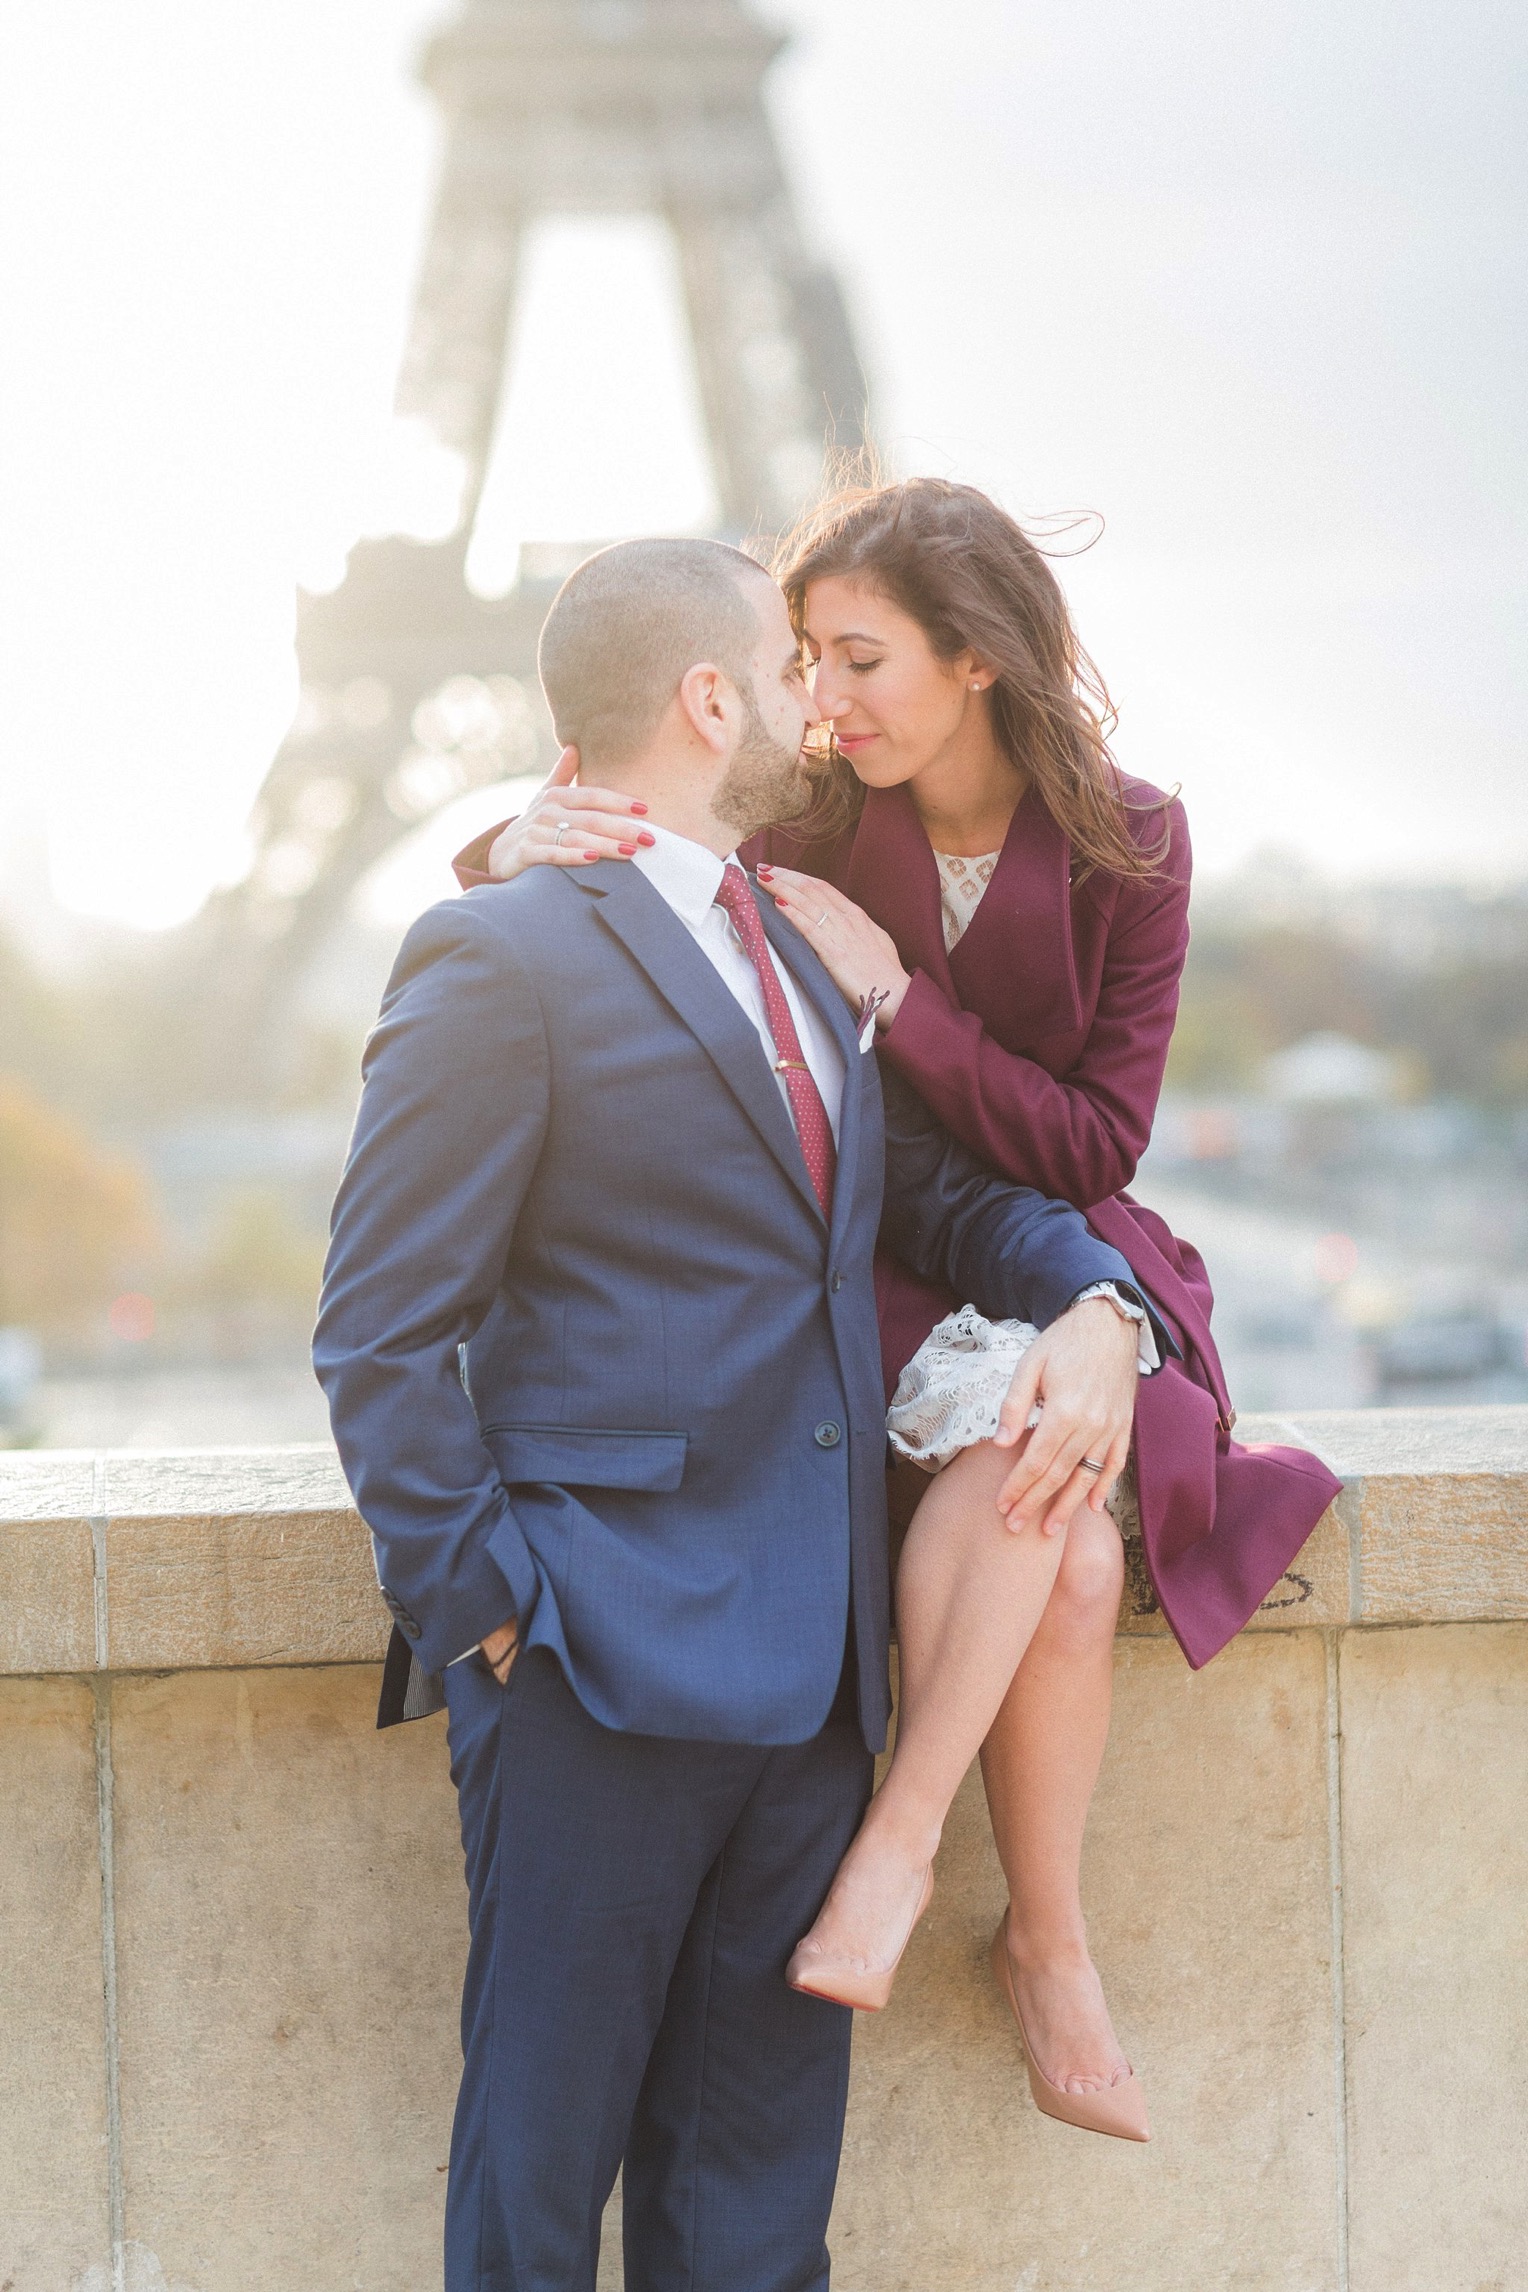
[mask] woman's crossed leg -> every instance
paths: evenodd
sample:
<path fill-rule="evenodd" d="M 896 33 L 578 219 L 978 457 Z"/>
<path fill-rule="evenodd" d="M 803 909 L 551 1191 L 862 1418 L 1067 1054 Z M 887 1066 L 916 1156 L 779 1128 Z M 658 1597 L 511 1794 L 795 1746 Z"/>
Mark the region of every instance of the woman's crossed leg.
<path fill-rule="evenodd" d="M 929 1485 L 909 1527 L 896 1582 L 901 1684 L 896 1751 L 890 1769 L 814 1926 L 792 1961 L 792 1977 L 829 1991 L 835 1971 L 871 1980 L 892 1970 L 916 1919 L 950 1802 L 980 1751 L 995 1836 L 1010 1890 L 1007 1939 L 1017 1995 L 1037 2058 L 1051 2081 L 1074 2093 L 1109 2087 L 1128 2074 L 1088 1952 L 1079 1892 L 1081 1839 L 1109 1728 L 1114 1630 L 1123 1578 L 1122 1544 L 1113 1520 L 1084 1503 L 1063 1532 L 1046 1534 L 1037 1520 L 1015 1531 L 996 1506 L 1014 1451 L 983 1440 L 957 1454 Z"/>

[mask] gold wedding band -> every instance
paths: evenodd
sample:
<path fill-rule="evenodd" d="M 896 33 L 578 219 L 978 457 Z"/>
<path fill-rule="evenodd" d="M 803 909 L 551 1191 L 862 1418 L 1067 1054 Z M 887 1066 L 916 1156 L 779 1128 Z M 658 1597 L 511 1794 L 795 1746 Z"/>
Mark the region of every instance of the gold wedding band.
<path fill-rule="evenodd" d="M 829 911 L 823 911 L 823 913 L 817 918 L 815 928 L 819 928 L 829 920 Z"/>

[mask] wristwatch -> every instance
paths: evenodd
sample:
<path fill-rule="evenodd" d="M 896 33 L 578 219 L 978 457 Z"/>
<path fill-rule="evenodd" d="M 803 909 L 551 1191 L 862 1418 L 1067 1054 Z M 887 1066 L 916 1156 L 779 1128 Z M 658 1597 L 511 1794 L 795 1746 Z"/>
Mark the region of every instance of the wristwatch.
<path fill-rule="evenodd" d="M 1085 1288 L 1071 1301 L 1074 1306 L 1096 1298 L 1106 1298 L 1121 1316 L 1137 1325 L 1138 1335 L 1138 1365 L 1141 1375 L 1149 1375 L 1161 1366 L 1161 1358 L 1150 1319 L 1143 1305 L 1130 1299 L 1113 1282 L 1100 1282 Z"/>

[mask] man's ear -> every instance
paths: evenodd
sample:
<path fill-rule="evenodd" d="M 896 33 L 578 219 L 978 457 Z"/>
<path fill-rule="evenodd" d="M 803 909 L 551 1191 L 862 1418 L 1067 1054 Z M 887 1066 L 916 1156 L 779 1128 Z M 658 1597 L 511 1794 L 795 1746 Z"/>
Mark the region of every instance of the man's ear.
<path fill-rule="evenodd" d="M 727 746 L 728 720 L 737 695 L 731 681 L 715 664 L 701 663 L 689 669 L 681 680 L 677 696 L 682 715 L 692 731 L 714 753 L 721 754 Z"/>

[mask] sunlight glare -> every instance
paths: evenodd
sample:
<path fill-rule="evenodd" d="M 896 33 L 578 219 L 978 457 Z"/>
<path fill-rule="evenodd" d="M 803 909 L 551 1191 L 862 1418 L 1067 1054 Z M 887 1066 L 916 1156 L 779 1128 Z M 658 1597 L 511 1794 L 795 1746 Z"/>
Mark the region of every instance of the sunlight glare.
<path fill-rule="evenodd" d="M 469 583 L 484 596 L 502 595 L 514 582 L 523 541 L 601 541 L 649 531 L 703 531 L 719 517 L 672 234 L 657 217 L 615 219 L 550 218 L 531 231 L 525 247 L 505 392 L 467 564 Z"/>

